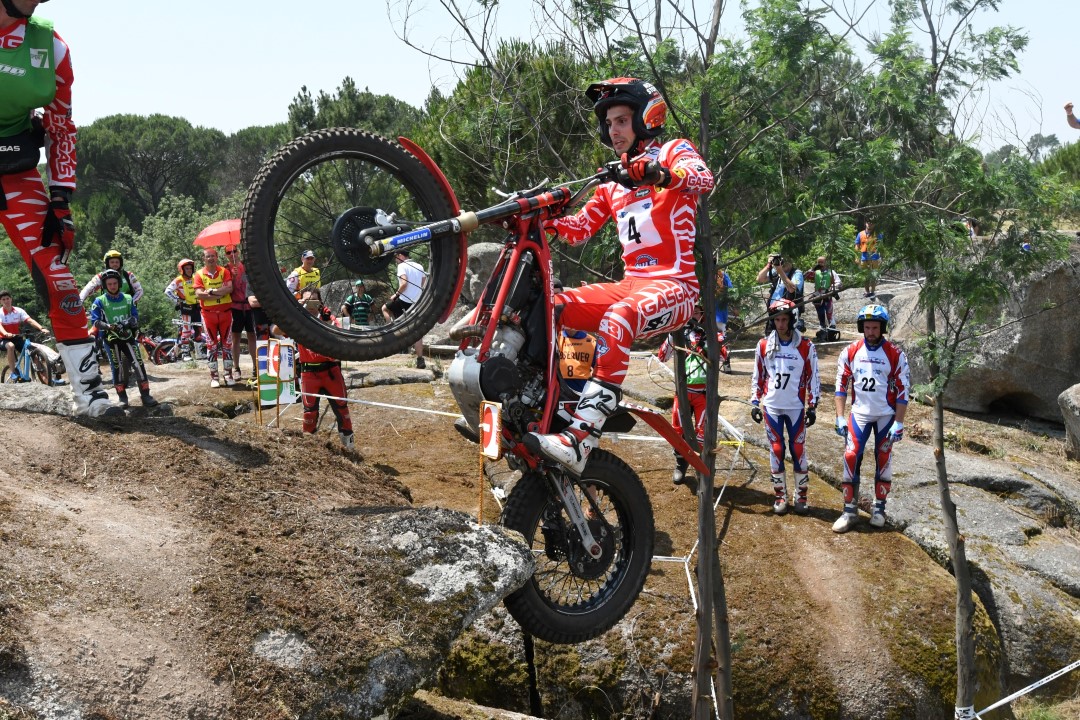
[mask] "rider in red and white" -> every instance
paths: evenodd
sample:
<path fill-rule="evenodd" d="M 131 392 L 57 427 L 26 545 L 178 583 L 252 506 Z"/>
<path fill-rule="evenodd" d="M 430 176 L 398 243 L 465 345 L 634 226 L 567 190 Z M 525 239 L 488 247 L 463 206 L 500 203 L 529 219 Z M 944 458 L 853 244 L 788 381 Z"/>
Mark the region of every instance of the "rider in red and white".
<path fill-rule="evenodd" d="M 757 343 L 751 385 L 751 417 L 756 422 L 764 424 L 771 451 L 770 466 L 775 495 L 773 509 L 778 515 L 787 511 L 788 502 L 784 462 L 784 433 L 786 428 L 792 458 L 795 492 L 794 510 L 800 514 L 808 513 L 808 465 L 805 448 L 806 430 L 816 422 L 816 407 L 820 397 L 820 383 L 816 347 L 795 328 L 795 303 L 787 299 L 778 299 L 769 306 L 774 329 Z"/>
<path fill-rule="evenodd" d="M 601 184 L 578 214 L 550 221 L 545 227 L 572 245 L 582 243 L 593 237 L 610 218 L 615 221 L 623 251 L 624 277 L 620 282 L 592 284 L 560 293 L 556 299 L 562 306 L 560 324 L 597 335 L 597 361 L 595 373 L 583 389 L 569 429 L 552 435 L 531 434 L 525 439 L 528 447 L 580 475 L 593 448 L 597 447 L 604 422 L 616 410 L 628 367 L 630 344 L 636 339 L 658 335 L 683 326 L 691 317 L 699 293 L 694 254 L 697 210 L 700 196 L 713 188 L 713 176 L 691 142 L 680 138 L 662 144 L 657 140 L 666 118 L 667 104 L 659 92 L 650 84 L 639 79 L 620 77 L 592 84 L 586 91 L 598 120 L 600 140 L 614 150 L 622 162 L 625 181 Z"/>
<path fill-rule="evenodd" d="M 66 262 L 73 248 L 75 230 L 68 204 L 76 184 L 75 128 L 71 111 L 73 72 L 67 44 L 54 32 L 51 22 L 32 17 L 40 0 L 0 0 L 0 195 L 0 221 L 31 273 L 36 289 L 45 302 L 59 352 L 64 361 L 72 386 L 74 413 L 88 416 L 119 415 L 124 412 L 110 401 L 102 386 L 93 340 L 88 334 L 86 313 L 79 296 L 79 288 Z M 42 146 L 47 159 L 47 183 L 43 183 L 37 167 Z"/>
<path fill-rule="evenodd" d="M 842 486 L 844 497 L 844 511 L 833 526 L 833 531 L 840 533 L 850 530 L 857 522 L 861 462 L 871 433 L 875 439 L 876 470 L 875 475 L 875 501 L 870 521 L 873 527 L 884 527 L 886 501 L 891 488 L 891 452 L 893 444 L 902 440 L 910 386 L 908 362 L 905 354 L 899 347 L 884 338 L 890 318 L 884 306 L 873 304 L 860 309 L 856 325 L 863 337 L 847 346 L 838 357 L 835 398 L 837 434 L 846 438 Z M 845 408 L 849 386 L 853 397 L 850 414 L 845 422 Z"/>

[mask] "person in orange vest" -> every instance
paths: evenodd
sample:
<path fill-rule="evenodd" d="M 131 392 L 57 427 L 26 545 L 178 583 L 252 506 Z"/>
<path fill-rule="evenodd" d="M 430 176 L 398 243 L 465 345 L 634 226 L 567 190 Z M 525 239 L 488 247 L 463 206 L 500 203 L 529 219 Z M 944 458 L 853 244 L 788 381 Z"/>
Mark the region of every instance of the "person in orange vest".
<path fill-rule="evenodd" d="M 881 256 L 878 244 L 882 237 L 882 233 L 876 233 L 873 219 L 867 218 L 864 229 L 857 234 L 855 244 L 859 260 L 858 264 L 866 273 L 864 288 L 864 298 L 875 298 L 878 278 L 878 270 L 881 264 Z"/>
<path fill-rule="evenodd" d="M 209 247 L 203 253 L 204 267 L 196 271 L 194 279 L 195 294 L 200 304 L 204 327 L 208 366 L 211 378 L 210 388 L 220 388 L 218 365 L 218 358 L 223 357 L 224 372 L 223 377 L 225 386 L 233 386 L 232 365 L 232 338 L 231 334 L 232 316 L 232 278 L 228 269 L 218 264 L 218 250 Z"/>

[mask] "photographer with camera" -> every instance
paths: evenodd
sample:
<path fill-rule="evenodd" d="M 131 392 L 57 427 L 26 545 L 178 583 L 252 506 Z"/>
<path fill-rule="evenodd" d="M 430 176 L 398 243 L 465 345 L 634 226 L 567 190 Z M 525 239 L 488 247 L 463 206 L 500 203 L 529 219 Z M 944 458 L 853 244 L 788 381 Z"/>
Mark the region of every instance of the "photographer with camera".
<path fill-rule="evenodd" d="M 765 266 L 759 272 L 755 281 L 760 284 L 768 282 L 770 286 L 770 294 L 766 301 L 766 311 L 777 300 L 785 299 L 793 302 L 797 308 L 795 314 L 795 325 L 800 332 L 805 331 L 805 322 L 801 319 L 802 309 L 802 301 L 804 290 L 804 278 L 803 273 L 795 268 L 790 258 L 784 258 L 780 253 L 773 253 L 769 257 Z M 764 335 L 770 334 L 775 327 L 770 318 L 766 324 Z"/>

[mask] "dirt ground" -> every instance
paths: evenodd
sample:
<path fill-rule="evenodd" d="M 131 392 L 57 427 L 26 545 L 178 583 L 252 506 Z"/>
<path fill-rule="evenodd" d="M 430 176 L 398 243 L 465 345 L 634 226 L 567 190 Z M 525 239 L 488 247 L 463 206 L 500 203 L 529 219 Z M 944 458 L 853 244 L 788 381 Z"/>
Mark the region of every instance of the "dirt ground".
<path fill-rule="evenodd" d="M 58 669 L 93 667 L 83 692 L 103 697 L 98 720 L 120 717 L 104 702 L 121 688 L 132 697 L 131 717 L 167 718 L 181 700 L 204 699 L 210 717 L 237 717 L 206 680 L 208 659 L 229 657 L 251 628 L 242 626 L 206 630 L 215 603 L 237 590 L 229 582 L 262 582 L 267 595 L 317 591 L 324 580 L 309 572 L 304 588 L 291 588 L 279 578 L 245 578 L 243 567 L 251 553 L 276 553 L 283 509 L 300 514 L 342 504 L 440 506 L 497 521 L 499 506 L 488 490 L 476 449 L 453 430 L 451 413 L 457 412 L 448 385 L 438 375 L 449 361 L 433 359 L 434 381 L 366 387 L 350 391 L 357 452 L 342 451 L 329 413 L 324 414 L 317 437 L 300 437 L 300 410 L 250 412 L 251 392 L 239 388 L 210 390 L 205 369 L 176 365 L 149 368 L 156 398 L 174 405 L 175 417 L 159 417 L 135 407 L 129 420 L 113 424 L 85 423 L 48 416 L 0 411 L 8 459 L 0 473 L 0 718 L 33 718 L 25 697 L 11 691 L 26 655 L 37 656 Z M 696 541 L 696 498 L 684 488 L 671 486 L 671 450 L 658 443 L 623 440 L 606 444 L 640 473 L 654 503 L 658 555 L 682 557 Z M 948 415 L 950 450 L 1017 459 L 1034 466 L 1059 466 L 1065 461 L 1063 428 L 1017 419 Z M 773 523 L 765 455 L 749 445 L 743 451 L 757 471 L 725 445 L 718 458 L 719 473 L 731 481 L 734 510 Z M 842 571 L 830 532 L 801 533 L 794 517 L 781 518 L 782 546 L 768 552 L 772 560 L 790 563 L 790 547 L 815 557 L 802 584 L 821 587 Z M 677 563 L 657 562 L 641 600 L 645 608 L 686 594 L 685 574 Z M 750 374 L 749 354 L 733 354 L 733 373 L 722 377 L 723 415 L 745 417 Z M 811 486 L 812 519 L 831 524 L 841 504 L 839 492 L 815 477 Z M 840 625 L 855 592 L 819 594 L 818 623 Z M 864 638 L 854 645 L 817 648 L 836 665 L 874 660 Z M 913 404 L 907 417 L 910 441 L 929 441 L 929 408 Z M 821 442 L 822 452 L 837 451 L 829 402 L 809 443 Z M 822 348 L 823 397 L 830 398 L 836 346 Z M 236 516 L 238 496 L 265 499 L 265 516 Z M 223 570 L 215 579 L 196 576 L 194 561 L 210 555 Z M 305 516 L 305 543 L 321 542 L 316 520 Z M 292 546 L 276 560 L 283 568 L 304 560 Z M 400 355 L 378 362 L 381 367 L 408 369 L 410 358 Z M 64 708 L 36 708 L 38 718 L 65 718 Z M 255 680 L 250 688 L 233 688 L 239 704 L 259 691 Z M 123 671 L 98 659 L 128 657 Z M 671 381 L 654 370 L 638 370 L 662 385 Z M 218 674 L 241 675 L 242 667 L 213 667 Z M 192 531 L 191 520 L 218 530 L 208 533 Z M 167 676 L 148 671 L 163 664 L 173 669 Z M 258 424 L 282 427 L 286 432 L 256 430 Z M 777 617 L 790 616 L 792 608 L 776 607 Z M 753 592 L 735 582 L 729 592 Z M 160 598 L 188 598 L 184 602 L 162 603 Z M 503 469 L 497 464 L 487 472 L 496 478 Z"/>

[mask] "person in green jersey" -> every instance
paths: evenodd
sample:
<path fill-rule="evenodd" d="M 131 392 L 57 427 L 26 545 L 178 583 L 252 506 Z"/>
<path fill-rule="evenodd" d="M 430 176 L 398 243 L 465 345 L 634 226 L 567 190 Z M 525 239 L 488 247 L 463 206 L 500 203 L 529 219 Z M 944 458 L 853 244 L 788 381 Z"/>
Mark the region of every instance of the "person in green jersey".
<path fill-rule="evenodd" d="M 114 388 L 123 407 L 128 407 L 127 385 L 130 381 L 120 369 L 126 361 L 132 369 L 139 389 L 143 407 L 153 407 L 159 404 L 150 394 L 148 377 L 136 339 L 138 331 L 138 310 L 131 296 L 121 292 L 122 277 L 118 271 L 110 269 L 101 274 L 105 292 L 96 298 L 92 304 L 90 316 L 95 327 L 105 335 L 105 342 L 111 366 Z"/>
<path fill-rule="evenodd" d="M 351 324 L 365 326 L 369 324 L 371 308 L 374 302 L 373 297 L 365 292 L 365 287 L 363 279 L 357 279 L 354 284 L 354 292 L 345 298 L 338 315 L 351 318 Z"/>

